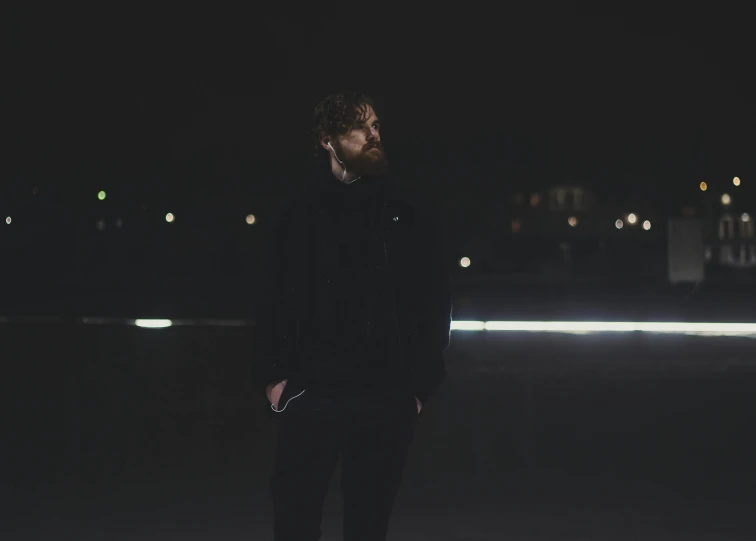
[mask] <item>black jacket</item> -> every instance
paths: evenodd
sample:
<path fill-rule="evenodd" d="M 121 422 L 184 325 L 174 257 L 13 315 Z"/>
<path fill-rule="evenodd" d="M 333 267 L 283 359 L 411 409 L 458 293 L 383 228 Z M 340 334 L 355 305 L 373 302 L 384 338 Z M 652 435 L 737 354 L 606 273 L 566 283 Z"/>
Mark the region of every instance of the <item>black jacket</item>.
<path fill-rule="evenodd" d="M 270 273 L 264 283 L 262 310 L 258 311 L 256 335 L 257 376 L 263 385 L 288 379 L 286 395 L 292 390 L 318 388 L 323 392 L 368 391 L 372 384 L 389 392 L 410 393 L 425 403 L 441 384 L 447 374 L 443 354 L 449 344 L 452 309 L 449 286 L 449 260 L 444 249 L 445 241 L 440 221 L 427 204 L 392 177 L 364 177 L 348 185 L 338 181 L 329 170 L 319 170 L 305 190 L 291 198 L 270 228 L 265 264 Z"/>

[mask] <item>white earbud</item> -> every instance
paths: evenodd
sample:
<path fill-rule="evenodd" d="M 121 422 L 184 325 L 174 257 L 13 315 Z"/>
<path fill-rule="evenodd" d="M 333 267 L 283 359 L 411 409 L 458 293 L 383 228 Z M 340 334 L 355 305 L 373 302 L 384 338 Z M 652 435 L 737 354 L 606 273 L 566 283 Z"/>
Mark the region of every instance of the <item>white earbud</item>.
<path fill-rule="evenodd" d="M 327 142 L 327 146 L 330 148 L 333 153 L 335 158 L 343 168 L 342 181 L 344 180 L 347 172 L 346 168 L 344 164 L 338 157 L 335 151 L 331 145 L 329 140 L 329 142 Z"/>

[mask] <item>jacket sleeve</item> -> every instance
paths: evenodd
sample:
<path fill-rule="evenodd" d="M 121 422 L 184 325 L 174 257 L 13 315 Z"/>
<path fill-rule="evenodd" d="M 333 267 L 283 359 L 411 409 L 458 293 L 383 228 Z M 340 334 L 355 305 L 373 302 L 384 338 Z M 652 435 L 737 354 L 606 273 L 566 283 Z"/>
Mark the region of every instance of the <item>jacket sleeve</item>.
<path fill-rule="evenodd" d="M 289 225 L 292 212 L 291 205 L 287 205 L 266 231 L 262 256 L 262 280 L 258 283 L 257 294 L 258 307 L 255 321 L 254 378 L 264 389 L 268 384 L 280 382 L 288 377 L 288 358 L 291 354 L 291 344 L 290 335 L 292 328 L 292 322 L 290 305 L 287 301 L 290 297 L 287 293 L 288 283 L 286 278 L 290 275 L 288 266 L 290 249 L 289 236 Z"/>
<path fill-rule="evenodd" d="M 416 397 L 424 404 L 440 387 L 446 376 L 444 352 L 450 344 L 450 336 L 452 316 L 452 308 L 448 252 L 446 248 L 446 236 L 441 223 L 435 214 L 426 209 L 422 214 L 424 236 L 428 239 L 425 247 L 428 265 L 425 267 L 426 287 L 423 304 L 424 308 L 418 323 L 417 347 L 409 364 L 412 389 Z"/>

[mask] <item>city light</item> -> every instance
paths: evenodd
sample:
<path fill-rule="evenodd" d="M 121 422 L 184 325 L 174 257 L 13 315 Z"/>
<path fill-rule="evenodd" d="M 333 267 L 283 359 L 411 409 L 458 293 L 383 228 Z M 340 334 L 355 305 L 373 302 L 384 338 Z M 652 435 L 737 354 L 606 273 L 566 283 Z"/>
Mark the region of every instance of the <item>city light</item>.
<path fill-rule="evenodd" d="M 740 186 L 741 182 L 741 181 L 738 176 L 734 177 L 733 182 L 734 186 Z"/>
<path fill-rule="evenodd" d="M 708 188 L 708 186 L 706 182 L 701 182 L 700 185 L 700 190 L 702 191 L 706 191 Z"/>
<path fill-rule="evenodd" d="M 6 224 L 10 225 L 12 222 L 12 220 L 10 216 L 6 217 L 6 221 L 5 219 Z"/>
<path fill-rule="evenodd" d="M 732 201 L 731 196 L 728 194 L 726 193 L 721 196 L 721 203 L 726 206 L 730 205 Z"/>
<path fill-rule="evenodd" d="M 157 328 L 166 328 L 172 326 L 172 321 L 168 319 L 135 319 L 135 325 L 139 327 L 156 329 Z"/>
<path fill-rule="evenodd" d="M 531 206 L 535 207 L 539 205 L 541 198 L 540 194 L 536 193 L 531 195 L 530 202 Z"/>
<path fill-rule="evenodd" d="M 175 218 L 173 214 L 172 213 L 168 213 L 165 218 L 168 223 L 170 223 L 174 222 Z"/>
<path fill-rule="evenodd" d="M 643 229 L 647 231 L 651 229 L 651 222 L 647 220 L 643 222 Z"/>
<path fill-rule="evenodd" d="M 522 224 L 520 219 L 513 219 L 511 224 L 512 230 L 513 233 L 517 233 L 521 230 L 521 226 Z"/>
<path fill-rule="evenodd" d="M 636 215 L 634 213 L 630 213 L 627 217 L 628 223 L 632 225 L 634 225 L 636 224 L 638 220 Z"/>
<path fill-rule="evenodd" d="M 451 330 L 460 330 L 479 331 L 486 330 L 486 322 L 480 321 L 452 321 L 450 326 Z"/>
<path fill-rule="evenodd" d="M 106 192 L 104 191 L 100 191 L 98 194 L 98 199 L 101 200 L 101 201 L 106 199 Z"/>
<path fill-rule="evenodd" d="M 252 214 L 248 214 L 250 215 L 247 215 L 245 220 L 247 224 L 251 225 L 255 223 L 256 219 L 254 215 Z"/>
<path fill-rule="evenodd" d="M 466 331 L 498 331 L 521 332 L 544 332 L 578 334 L 583 334 L 607 332 L 617 333 L 622 332 L 638 332 L 715 336 L 748 336 L 753 337 L 756 333 L 756 323 L 713 323 L 677 322 L 620 322 L 598 321 L 451 321 L 451 330 Z"/>
<path fill-rule="evenodd" d="M 578 223 L 578 221 L 576 217 L 575 216 L 571 216 L 568 218 L 568 222 L 571 227 L 576 227 L 576 226 Z"/>
<path fill-rule="evenodd" d="M 749 222 L 751 219 L 749 214 L 747 213 L 743 213 L 741 217 L 741 220 L 744 222 Z"/>
<path fill-rule="evenodd" d="M 615 227 L 618 229 L 622 229 L 624 226 L 623 220 L 619 219 L 615 221 Z"/>
<path fill-rule="evenodd" d="M 471 262 L 469 258 L 468 257 L 464 257 L 460 259 L 459 264 L 461 267 L 466 268 L 470 266 Z"/>

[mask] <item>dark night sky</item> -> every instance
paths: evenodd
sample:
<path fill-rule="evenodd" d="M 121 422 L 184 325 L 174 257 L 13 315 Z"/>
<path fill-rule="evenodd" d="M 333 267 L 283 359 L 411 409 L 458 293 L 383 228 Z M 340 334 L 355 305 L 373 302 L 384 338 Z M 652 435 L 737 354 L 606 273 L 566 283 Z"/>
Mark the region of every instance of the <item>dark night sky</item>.
<path fill-rule="evenodd" d="M 150 23 L 130 24 L 119 16 L 104 16 L 97 28 L 78 31 L 57 25 L 53 16 L 38 24 L 18 28 L 9 37 L 11 60 L 6 69 L 6 89 L 10 88 L 9 155 L 11 185 L 33 181 L 89 190 L 107 180 L 118 189 L 145 188 L 156 183 L 171 189 L 190 179 L 213 179 L 205 188 L 228 194 L 257 174 L 280 179 L 306 150 L 303 134 L 314 103 L 325 93 L 343 88 L 363 89 L 383 102 L 384 136 L 389 152 L 433 169 L 467 173 L 482 185 L 517 174 L 510 182 L 542 182 L 567 178 L 601 178 L 624 170 L 670 187 L 690 183 L 691 176 L 756 174 L 752 159 L 755 91 L 748 65 L 747 35 L 737 16 L 722 24 L 701 18 L 696 22 L 656 17 L 625 18 L 562 16 L 534 18 L 477 16 L 464 25 L 451 20 L 419 23 L 385 17 L 371 28 L 370 19 L 359 18 L 359 26 L 323 19 L 302 23 L 207 18 L 201 25 L 178 16 Z"/>

